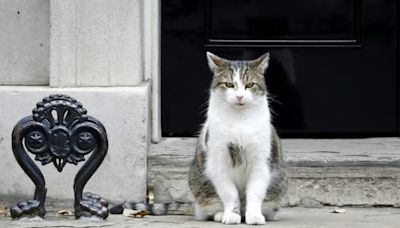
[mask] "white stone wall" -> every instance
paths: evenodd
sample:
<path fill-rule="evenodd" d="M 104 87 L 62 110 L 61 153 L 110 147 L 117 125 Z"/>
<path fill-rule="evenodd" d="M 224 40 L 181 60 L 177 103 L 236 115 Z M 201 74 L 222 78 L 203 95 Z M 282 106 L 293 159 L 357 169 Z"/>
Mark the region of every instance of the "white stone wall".
<path fill-rule="evenodd" d="M 49 85 L 49 45 L 50 35 L 49 0 L 0 0 L 0 85 Z"/>
<path fill-rule="evenodd" d="M 75 86 L 136 86 L 141 84 L 143 78 L 142 37 L 142 0 L 51 0 L 51 38 L 50 85 L 58 87 Z"/>
<path fill-rule="evenodd" d="M 138 86 L 142 83 L 144 66 L 143 55 L 143 0 L 137 0 L 33 0 L 0 0 L 0 85 L 49 85 L 53 87 L 98 86 Z"/>
<path fill-rule="evenodd" d="M 11 148 L 11 132 L 16 122 L 23 117 L 29 115 L 39 100 L 53 93 L 61 93 L 69 95 L 81 102 L 91 115 L 98 119 L 105 125 L 109 139 L 109 150 L 105 160 L 86 186 L 85 191 L 92 191 L 114 202 L 129 201 L 144 201 L 146 197 L 147 153 L 151 136 L 150 129 L 150 116 L 151 77 L 144 78 L 144 50 L 145 43 L 143 39 L 144 21 L 144 0 L 0 0 L 0 162 L 0 197 L 14 196 L 22 200 L 27 196 L 33 197 L 34 185 L 18 165 L 13 156 Z M 49 198 L 73 199 L 73 179 L 79 168 L 68 163 L 62 173 L 58 173 L 51 163 L 43 167 L 37 163 L 44 170 Z"/>

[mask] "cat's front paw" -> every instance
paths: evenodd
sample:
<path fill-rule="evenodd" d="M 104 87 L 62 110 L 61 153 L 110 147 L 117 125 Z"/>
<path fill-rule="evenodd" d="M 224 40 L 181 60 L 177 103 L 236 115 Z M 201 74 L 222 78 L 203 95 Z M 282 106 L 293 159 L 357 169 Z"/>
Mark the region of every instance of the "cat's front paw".
<path fill-rule="evenodd" d="M 224 214 L 224 212 L 219 212 L 215 214 L 214 217 L 214 221 L 219 222 L 221 222 L 223 218 Z"/>
<path fill-rule="evenodd" d="M 265 218 L 262 214 L 260 211 L 260 213 L 254 212 L 246 212 L 245 216 L 245 220 L 246 224 L 251 225 L 261 225 L 265 224 Z"/>
<path fill-rule="evenodd" d="M 239 214 L 232 212 L 225 212 L 222 218 L 222 223 L 225 224 L 240 224 L 241 222 L 241 216 Z"/>

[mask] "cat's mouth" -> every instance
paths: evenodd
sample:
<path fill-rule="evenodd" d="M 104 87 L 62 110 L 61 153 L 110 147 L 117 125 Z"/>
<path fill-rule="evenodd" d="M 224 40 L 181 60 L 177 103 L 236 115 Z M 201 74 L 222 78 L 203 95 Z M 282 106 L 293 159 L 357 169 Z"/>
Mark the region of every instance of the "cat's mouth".
<path fill-rule="evenodd" d="M 242 102 L 238 102 L 238 103 L 235 104 L 239 106 L 244 106 L 246 104 Z"/>

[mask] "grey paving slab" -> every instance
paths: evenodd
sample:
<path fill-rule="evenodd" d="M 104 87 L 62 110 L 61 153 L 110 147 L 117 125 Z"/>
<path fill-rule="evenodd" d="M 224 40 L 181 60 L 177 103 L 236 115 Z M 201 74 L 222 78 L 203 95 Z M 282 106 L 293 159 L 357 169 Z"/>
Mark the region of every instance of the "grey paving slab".
<path fill-rule="evenodd" d="M 396 228 L 400 227 L 400 209 L 390 208 L 345 208 L 346 212 L 338 214 L 329 212 L 334 208 L 326 207 L 317 209 L 301 208 L 283 208 L 280 213 L 278 221 L 271 221 L 264 225 L 258 227 L 281 228 L 295 227 L 298 228 L 337 228 L 357 227 L 368 228 Z M 9 218 L 0 218 L 0 227 L 8 227 L 12 228 L 17 227 L 110 227 L 114 228 L 119 227 L 123 228 L 132 227 L 153 227 L 157 228 L 168 227 L 175 227 L 179 228 L 184 227 L 196 228 L 207 227 L 215 228 L 220 227 L 250 227 L 245 224 L 228 226 L 211 221 L 196 221 L 190 216 L 179 216 L 175 215 L 163 216 L 147 216 L 143 218 L 127 218 L 120 215 L 111 215 L 109 219 L 105 221 L 90 221 L 74 220 L 73 217 L 54 217 L 54 215 L 44 221 L 13 221 Z"/>

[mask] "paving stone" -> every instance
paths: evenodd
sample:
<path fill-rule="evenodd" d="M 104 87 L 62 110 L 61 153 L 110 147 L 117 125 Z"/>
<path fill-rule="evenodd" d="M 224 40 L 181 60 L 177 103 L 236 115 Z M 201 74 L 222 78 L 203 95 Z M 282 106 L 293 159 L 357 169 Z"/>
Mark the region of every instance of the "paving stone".
<path fill-rule="evenodd" d="M 344 227 L 383 228 L 395 228 L 399 227 L 400 213 L 400 209 L 390 208 L 345 208 L 346 213 L 331 213 L 334 207 L 327 207 L 315 209 L 297 207 L 295 208 L 283 208 L 278 214 L 278 220 L 266 222 L 265 227 L 274 228 L 290 228 L 294 227 L 309 228 L 340 228 Z M 174 215 L 162 216 L 146 216 L 143 218 L 128 218 L 121 215 L 112 215 L 106 220 L 75 220 L 71 217 L 53 215 L 46 217 L 45 221 L 14 221 L 7 217 L 0 218 L 0 227 L 14 228 L 15 227 L 109 227 L 113 228 L 144 227 L 152 227 L 156 228 L 167 227 L 181 228 L 179 227 L 190 227 L 195 228 L 205 227 L 209 228 L 226 227 L 226 225 L 211 221 L 196 221 L 190 216 L 178 216 Z M 243 224 L 233 226 L 240 228 L 250 226 Z"/>

